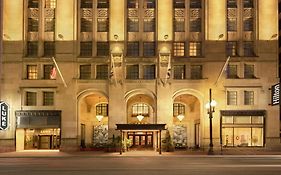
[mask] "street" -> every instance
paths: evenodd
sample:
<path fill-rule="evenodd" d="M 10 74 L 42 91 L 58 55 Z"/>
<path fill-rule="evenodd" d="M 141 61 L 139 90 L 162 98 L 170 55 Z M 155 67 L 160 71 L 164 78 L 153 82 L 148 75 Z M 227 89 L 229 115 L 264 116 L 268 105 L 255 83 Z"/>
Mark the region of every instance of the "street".
<path fill-rule="evenodd" d="M 69 174 L 86 175 L 90 174 L 107 175 L 138 175 L 145 174 L 156 175 L 160 174 L 171 175 L 194 175 L 201 174 L 216 175 L 220 174 L 233 175 L 243 174 L 244 175 L 255 175 L 259 174 L 264 175 L 281 175 L 281 155 L 269 155 L 249 156 L 245 155 L 233 156 L 227 156 L 187 155 L 172 155 L 134 156 L 130 156 L 114 154 L 115 155 L 103 156 L 98 155 L 52 156 L 46 156 L 6 157 L 0 157 L 0 175 L 62 175 Z"/>

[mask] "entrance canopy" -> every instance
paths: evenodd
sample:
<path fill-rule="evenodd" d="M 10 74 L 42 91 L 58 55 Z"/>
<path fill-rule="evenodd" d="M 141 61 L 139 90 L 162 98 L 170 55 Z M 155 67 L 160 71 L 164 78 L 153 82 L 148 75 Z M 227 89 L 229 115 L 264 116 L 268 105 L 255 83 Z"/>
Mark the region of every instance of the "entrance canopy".
<path fill-rule="evenodd" d="M 120 130 L 121 134 L 121 138 L 123 141 L 124 135 L 123 137 L 124 132 L 129 131 L 156 131 L 158 136 L 159 133 L 159 138 L 157 140 L 157 148 L 159 148 L 159 154 L 161 154 L 161 131 L 164 130 L 165 130 L 165 125 L 167 124 L 116 124 L 117 128 L 117 130 Z M 122 149 L 120 149 L 120 154 L 122 154 Z"/>

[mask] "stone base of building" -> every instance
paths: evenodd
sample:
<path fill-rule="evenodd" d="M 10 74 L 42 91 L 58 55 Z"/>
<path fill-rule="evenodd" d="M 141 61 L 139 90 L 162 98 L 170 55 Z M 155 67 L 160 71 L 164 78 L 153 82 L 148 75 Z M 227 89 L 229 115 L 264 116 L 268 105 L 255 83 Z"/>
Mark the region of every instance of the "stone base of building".
<path fill-rule="evenodd" d="M 78 139 L 76 138 L 62 138 L 61 140 L 60 151 L 65 152 L 72 152 L 79 151 L 80 149 L 79 142 L 78 144 Z"/>
<path fill-rule="evenodd" d="M 0 152 L 10 152 L 15 151 L 15 140 L 13 139 L 0 139 L 0 146 L 1 144 L 0 148 Z"/>

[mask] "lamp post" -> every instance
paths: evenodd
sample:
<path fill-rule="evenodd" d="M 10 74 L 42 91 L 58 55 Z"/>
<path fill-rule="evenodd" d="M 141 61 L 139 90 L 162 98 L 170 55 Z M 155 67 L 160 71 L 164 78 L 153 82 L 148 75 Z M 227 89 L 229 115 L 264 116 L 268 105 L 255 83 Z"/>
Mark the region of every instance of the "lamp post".
<path fill-rule="evenodd" d="M 213 113 L 215 112 L 215 108 L 216 104 L 217 104 L 215 100 L 212 100 L 212 92 L 210 87 L 209 92 L 209 101 L 205 106 L 208 111 L 207 113 L 209 114 L 210 126 L 210 141 L 208 154 L 211 155 L 213 154 L 213 146 L 212 131 L 212 123 Z"/>

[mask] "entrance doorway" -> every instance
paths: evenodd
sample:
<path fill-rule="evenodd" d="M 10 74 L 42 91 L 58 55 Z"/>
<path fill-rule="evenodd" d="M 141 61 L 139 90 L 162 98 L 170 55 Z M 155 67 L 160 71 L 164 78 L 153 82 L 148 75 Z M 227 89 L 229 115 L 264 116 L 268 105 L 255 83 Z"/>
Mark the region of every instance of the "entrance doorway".
<path fill-rule="evenodd" d="M 127 138 L 131 140 L 132 142 L 132 144 L 131 148 L 136 149 L 151 149 L 152 151 L 153 147 L 153 132 L 129 132 Z"/>

